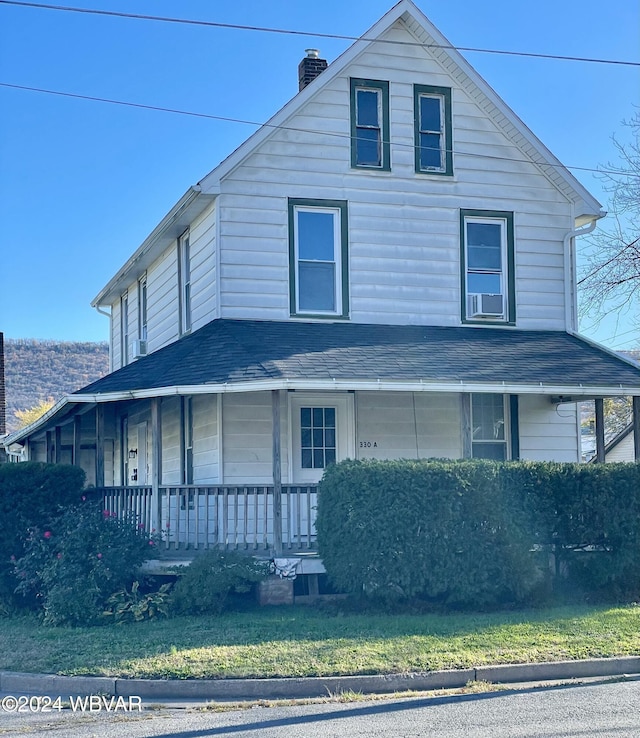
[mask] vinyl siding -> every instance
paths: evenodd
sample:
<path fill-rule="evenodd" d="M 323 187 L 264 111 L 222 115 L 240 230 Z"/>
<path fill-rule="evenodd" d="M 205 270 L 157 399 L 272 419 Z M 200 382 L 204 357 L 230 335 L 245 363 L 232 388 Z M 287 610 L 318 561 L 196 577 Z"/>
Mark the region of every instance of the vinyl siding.
<path fill-rule="evenodd" d="M 278 130 L 222 181 L 220 198 L 221 280 L 221 317 L 289 319 L 287 197 L 342 199 L 348 201 L 350 268 L 350 319 L 359 322 L 452 325 L 460 324 L 460 260 L 459 209 L 505 210 L 514 212 L 518 327 L 530 329 L 565 329 L 563 236 L 572 228 L 572 205 L 522 153 L 446 70 L 426 52 L 416 48 L 374 44 L 340 75 L 329 82 L 285 125 L 296 130 Z M 391 173 L 350 168 L 349 117 L 349 76 L 390 81 Z M 413 83 L 452 87 L 454 177 L 447 177 L 414 173 Z M 399 22 L 389 35 L 399 41 L 415 40 Z"/>
<path fill-rule="evenodd" d="M 546 396 L 521 395 L 519 399 L 520 431 L 520 454 L 522 460 L 541 461 L 576 462 L 580 461 L 580 441 L 578 437 L 576 404 L 552 405 Z"/>
<path fill-rule="evenodd" d="M 356 397 L 356 458 L 394 459 L 405 458 L 459 458 L 461 454 L 460 405 L 459 395 L 452 394 L 401 393 L 383 392 L 357 392 Z"/>

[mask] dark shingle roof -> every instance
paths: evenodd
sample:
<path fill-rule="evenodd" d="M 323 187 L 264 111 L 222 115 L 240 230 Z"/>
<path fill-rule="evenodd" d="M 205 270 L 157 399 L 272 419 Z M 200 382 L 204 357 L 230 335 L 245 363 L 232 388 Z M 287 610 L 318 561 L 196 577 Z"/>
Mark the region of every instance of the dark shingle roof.
<path fill-rule="evenodd" d="M 621 385 L 640 389 L 640 371 L 622 360 L 576 336 L 556 331 L 530 331 L 493 328 L 409 326 L 287 321 L 283 322 L 221 319 L 211 322 L 195 332 L 79 390 L 76 394 L 93 394 L 168 387 L 280 379 L 299 380 L 411 380 L 469 382 L 504 382 L 513 384 L 616 387 Z"/>

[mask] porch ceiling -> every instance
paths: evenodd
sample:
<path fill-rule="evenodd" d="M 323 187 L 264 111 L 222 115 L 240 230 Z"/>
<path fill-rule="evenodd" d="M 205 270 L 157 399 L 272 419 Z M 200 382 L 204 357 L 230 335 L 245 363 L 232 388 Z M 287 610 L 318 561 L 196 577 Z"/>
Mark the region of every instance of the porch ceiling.
<path fill-rule="evenodd" d="M 76 392 L 69 399 L 107 394 L 132 392 L 211 385 L 232 387 L 237 391 L 245 385 L 257 388 L 263 382 L 265 387 L 315 385 L 325 389 L 328 382 L 337 382 L 343 390 L 351 381 L 356 388 L 364 383 L 424 383 L 437 386 L 506 385 L 544 393 L 559 387 L 584 395 L 608 388 L 607 395 L 624 388 L 619 394 L 640 394 L 640 369 L 609 351 L 577 336 L 557 331 L 529 331 L 494 328 L 410 326 L 288 321 L 284 322 L 221 319 L 211 322 L 192 334 L 121 369 Z"/>

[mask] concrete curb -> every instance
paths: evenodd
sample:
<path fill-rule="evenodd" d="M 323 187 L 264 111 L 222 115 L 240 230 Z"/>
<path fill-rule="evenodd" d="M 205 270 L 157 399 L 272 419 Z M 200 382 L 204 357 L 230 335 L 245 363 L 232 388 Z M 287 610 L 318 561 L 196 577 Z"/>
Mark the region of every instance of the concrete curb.
<path fill-rule="evenodd" d="M 0 672 L 0 692 L 11 694 L 32 694 L 63 698 L 100 694 L 121 697 L 135 696 L 148 699 L 229 700 L 284 699 L 321 697 L 348 691 L 366 694 L 389 693 L 411 690 L 420 691 L 463 687 L 470 681 L 486 681 L 496 683 L 510 683 L 640 674 L 640 657 L 622 657 L 556 662 L 486 666 L 468 669 L 385 675 L 301 678 L 189 680 L 156 680 L 97 677 L 74 677 L 7 672 Z"/>

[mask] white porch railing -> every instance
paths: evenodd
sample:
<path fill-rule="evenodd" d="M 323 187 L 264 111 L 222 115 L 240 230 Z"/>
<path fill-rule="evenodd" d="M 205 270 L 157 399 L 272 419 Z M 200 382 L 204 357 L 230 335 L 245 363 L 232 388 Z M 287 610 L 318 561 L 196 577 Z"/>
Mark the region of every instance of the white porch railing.
<path fill-rule="evenodd" d="M 154 530 L 162 535 L 162 548 L 166 550 L 179 550 L 217 548 L 221 549 L 274 550 L 277 538 L 274 526 L 274 487 L 269 485 L 251 486 L 207 486 L 195 485 L 165 486 L 159 487 L 159 500 L 153 500 L 152 487 L 121 487 L 103 488 L 105 510 L 121 516 L 131 511 L 148 532 Z M 281 537 L 283 550 L 290 551 L 312 550 L 316 548 L 316 535 L 315 526 L 317 499 L 317 485 L 283 485 L 281 495 Z"/>

